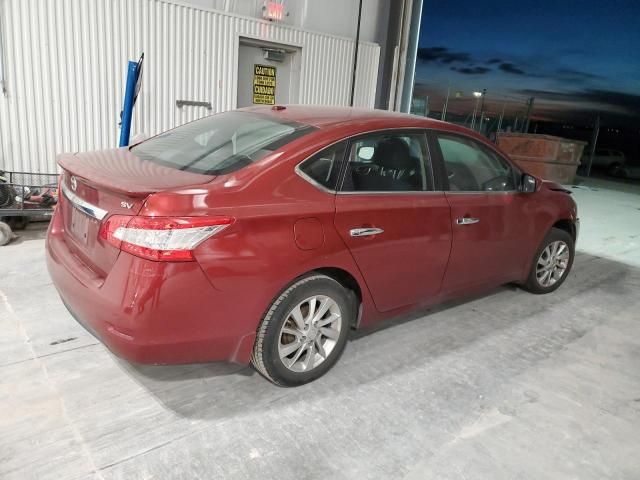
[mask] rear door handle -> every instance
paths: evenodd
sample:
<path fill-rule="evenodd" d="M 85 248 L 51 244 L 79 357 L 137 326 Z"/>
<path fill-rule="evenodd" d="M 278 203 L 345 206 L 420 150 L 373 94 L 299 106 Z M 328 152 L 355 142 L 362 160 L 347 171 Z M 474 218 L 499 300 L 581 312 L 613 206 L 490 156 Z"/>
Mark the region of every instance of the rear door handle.
<path fill-rule="evenodd" d="M 369 228 L 359 228 L 351 229 L 349 234 L 353 237 L 360 237 L 367 236 L 376 235 L 380 234 L 384 232 L 384 230 L 380 228 L 371 227 Z"/>
<path fill-rule="evenodd" d="M 480 219 L 478 218 L 467 217 L 457 218 L 456 223 L 459 225 L 468 225 L 475 224 L 480 222 Z"/>

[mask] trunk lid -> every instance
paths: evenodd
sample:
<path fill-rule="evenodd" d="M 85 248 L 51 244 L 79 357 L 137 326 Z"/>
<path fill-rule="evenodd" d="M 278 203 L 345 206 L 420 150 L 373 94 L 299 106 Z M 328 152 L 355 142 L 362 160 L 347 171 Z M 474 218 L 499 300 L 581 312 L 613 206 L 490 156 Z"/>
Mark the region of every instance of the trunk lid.
<path fill-rule="evenodd" d="M 102 278 L 106 276 L 115 262 L 120 252 L 100 236 L 100 227 L 109 216 L 114 214 L 127 215 L 136 215 L 141 209 L 148 195 L 160 191 L 207 183 L 216 177 L 182 171 L 162 166 L 139 158 L 132 154 L 128 148 L 117 149 L 77 154 L 64 154 L 58 157 L 58 162 L 63 170 L 60 181 L 61 192 L 58 209 L 63 218 L 66 242 L 71 250 L 85 265 Z"/>
<path fill-rule="evenodd" d="M 121 148 L 76 154 L 63 154 L 58 157 L 58 163 L 65 170 L 76 176 L 84 179 L 86 183 L 118 194 L 122 194 L 133 197 L 146 197 L 148 194 L 163 190 L 211 182 L 216 177 L 198 173 L 188 172 L 142 159 L 131 153 L 128 147 Z"/>

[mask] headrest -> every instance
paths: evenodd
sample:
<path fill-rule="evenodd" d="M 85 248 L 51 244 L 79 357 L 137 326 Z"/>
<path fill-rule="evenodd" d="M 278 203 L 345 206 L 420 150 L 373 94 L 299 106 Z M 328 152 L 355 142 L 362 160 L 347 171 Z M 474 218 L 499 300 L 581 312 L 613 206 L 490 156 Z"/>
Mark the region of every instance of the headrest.
<path fill-rule="evenodd" d="M 372 161 L 374 163 L 384 168 L 403 169 L 409 169 L 415 167 L 413 159 L 411 158 L 409 146 L 402 140 L 398 138 L 389 138 L 383 140 L 376 146 Z"/>

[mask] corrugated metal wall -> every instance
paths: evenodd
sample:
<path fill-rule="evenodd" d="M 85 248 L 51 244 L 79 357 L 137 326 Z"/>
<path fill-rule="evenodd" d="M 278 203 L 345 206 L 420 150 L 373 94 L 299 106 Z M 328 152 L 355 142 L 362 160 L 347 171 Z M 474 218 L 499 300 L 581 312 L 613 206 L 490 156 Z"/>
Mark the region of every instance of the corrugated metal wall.
<path fill-rule="evenodd" d="M 140 132 L 153 134 L 211 113 L 203 107 L 175 107 L 176 99 L 210 101 L 215 112 L 233 109 L 236 105 L 238 37 L 245 36 L 302 47 L 299 103 L 347 105 L 349 100 L 354 41 L 272 24 L 258 19 L 236 16 L 160 0 L 0 0 L 4 46 L 6 96 L 0 96 L 0 169 L 19 171 L 48 172 L 55 171 L 55 155 L 61 152 L 90 150 L 117 146 L 118 124 L 123 95 L 127 61 L 145 53 L 143 85 L 134 116 L 133 134 Z M 380 50 L 376 44 L 361 44 L 358 63 L 355 104 L 373 108 Z"/>

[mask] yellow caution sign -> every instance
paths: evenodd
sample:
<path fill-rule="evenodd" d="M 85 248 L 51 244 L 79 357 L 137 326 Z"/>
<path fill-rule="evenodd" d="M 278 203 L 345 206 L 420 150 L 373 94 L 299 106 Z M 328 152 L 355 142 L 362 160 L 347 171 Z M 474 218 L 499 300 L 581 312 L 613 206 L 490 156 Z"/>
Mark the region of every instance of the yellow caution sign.
<path fill-rule="evenodd" d="M 276 69 L 275 67 L 256 64 L 254 66 L 253 95 L 253 104 L 274 105 L 275 103 L 276 73 Z"/>

